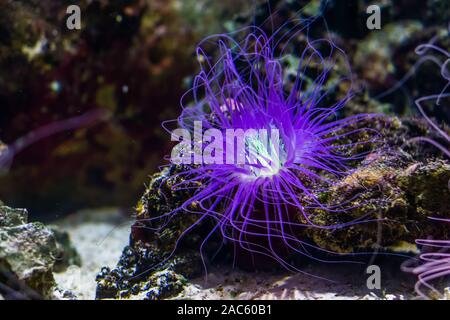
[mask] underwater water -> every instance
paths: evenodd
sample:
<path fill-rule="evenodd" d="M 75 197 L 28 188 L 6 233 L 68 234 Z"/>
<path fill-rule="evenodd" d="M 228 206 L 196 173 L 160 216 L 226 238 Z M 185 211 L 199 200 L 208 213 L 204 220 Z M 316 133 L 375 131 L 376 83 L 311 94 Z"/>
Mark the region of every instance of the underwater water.
<path fill-rule="evenodd" d="M 0 300 L 21 299 L 77 300 L 108 299 L 141 300 L 255 300 L 333 300 L 385 300 L 450 299 L 450 3 L 444 0 L 378 1 L 352 0 L 247 1 L 179 0 L 23 1 L 0 0 Z"/>

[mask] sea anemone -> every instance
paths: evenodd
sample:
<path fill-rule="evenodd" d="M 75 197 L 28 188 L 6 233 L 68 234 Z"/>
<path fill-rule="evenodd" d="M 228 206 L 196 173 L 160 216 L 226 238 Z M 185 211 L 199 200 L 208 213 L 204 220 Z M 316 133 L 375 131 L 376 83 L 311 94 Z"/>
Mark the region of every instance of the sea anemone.
<path fill-rule="evenodd" d="M 324 205 L 317 195 L 321 188 L 332 185 L 337 178 L 348 173 L 350 169 L 349 163 L 362 158 L 369 151 L 362 146 L 377 139 L 376 133 L 360 124 L 375 115 L 361 114 L 339 119 L 339 113 L 353 94 L 351 74 L 347 68 L 346 76 L 336 76 L 332 85 L 326 85 L 331 71 L 338 69 L 337 65 L 348 67 L 344 52 L 329 39 L 309 40 L 305 37 L 293 80 L 288 78 L 284 66 L 288 45 L 304 28 L 282 34 L 280 29 L 269 36 L 259 27 L 251 27 L 241 31 L 246 34 L 241 41 L 236 40 L 237 34 L 211 36 L 199 44 L 197 52 L 201 70 L 195 78 L 192 89 L 181 100 L 183 111 L 177 122 L 181 129 L 171 131 L 173 140 L 183 140 L 174 148 L 178 153 L 177 162 L 184 159 L 191 163 L 173 176 L 180 180 L 173 188 L 192 191 L 192 196 L 176 209 L 154 219 L 163 219 L 180 214 L 198 215 L 198 221 L 184 231 L 183 236 L 204 219 L 213 219 L 214 227 L 201 245 L 201 251 L 210 236 L 219 231 L 225 242 L 232 242 L 238 250 L 243 249 L 253 254 L 260 254 L 274 259 L 286 268 L 300 271 L 290 265 L 285 257 L 286 251 L 311 257 L 309 249 L 314 246 L 300 236 L 302 228 L 309 227 L 329 229 L 344 227 L 361 221 L 351 221 L 337 225 L 318 226 L 311 219 L 312 209 L 325 210 L 331 214 L 345 210 L 345 204 Z M 345 84 L 350 88 L 334 103 L 327 102 L 327 96 L 341 84 Z M 243 139 L 228 139 L 230 130 L 244 133 Z M 204 47 L 211 46 L 219 51 L 218 57 L 208 54 Z M 352 136 L 363 133 L 369 137 L 363 141 L 352 140 Z M 199 125 L 206 130 L 205 136 L 195 127 Z M 194 97 L 189 104 L 184 103 L 190 96 Z M 206 147 L 198 142 L 207 140 Z M 245 146 L 243 153 L 237 145 Z M 193 146 L 189 140 L 193 134 Z"/>
<path fill-rule="evenodd" d="M 409 267 L 410 261 L 403 266 L 404 270 L 412 273 L 418 276 L 418 280 L 415 286 L 415 290 L 421 297 L 426 298 L 441 296 L 441 294 L 432 284 L 432 282 L 450 275 L 450 240 L 435 240 L 431 238 L 429 239 L 416 239 L 417 245 L 421 246 L 422 252 L 419 257 L 420 263 L 414 267 Z M 421 45 L 416 48 L 416 53 L 423 55 L 429 50 L 439 53 L 445 57 L 445 61 L 441 63 L 439 59 L 434 59 L 440 67 L 441 75 L 448 82 L 440 93 L 419 98 L 415 102 L 418 109 L 421 114 L 427 121 L 431 129 L 437 132 L 446 141 L 447 145 L 438 142 L 428 137 L 418 137 L 411 139 L 410 143 L 415 142 L 423 142 L 430 143 L 441 151 L 445 155 L 450 158 L 450 136 L 435 123 L 424 111 L 423 104 L 428 101 L 435 101 L 435 105 L 439 106 L 443 100 L 445 101 L 450 97 L 450 93 L 446 92 L 450 85 L 450 74 L 448 68 L 450 64 L 450 53 L 431 42 L 426 44 Z M 450 223 L 449 219 L 436 218 L 429 218 L 439 223 Z M 450 180 L 447 186 L 450 190 Z"/>

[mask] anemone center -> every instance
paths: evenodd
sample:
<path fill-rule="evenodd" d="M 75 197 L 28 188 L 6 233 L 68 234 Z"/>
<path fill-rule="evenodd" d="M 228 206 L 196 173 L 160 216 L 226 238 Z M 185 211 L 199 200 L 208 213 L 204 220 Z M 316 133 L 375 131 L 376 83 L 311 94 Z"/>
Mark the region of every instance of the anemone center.
<path fill-rule="evenodd" d="M 286 155 L 285 146 L 279 136 L 279 133 L 277 129 L 272 129 L 270 137 L 268 137 L 266 131 L 262 131 L 257 135 L 253 135 L 246 137 L 245 141 L 246 151 L 246 160 L 245 167 L 248 171 L 247 178 L 271 177 L 278 174 L 282 168 L 286 160 Z"/>

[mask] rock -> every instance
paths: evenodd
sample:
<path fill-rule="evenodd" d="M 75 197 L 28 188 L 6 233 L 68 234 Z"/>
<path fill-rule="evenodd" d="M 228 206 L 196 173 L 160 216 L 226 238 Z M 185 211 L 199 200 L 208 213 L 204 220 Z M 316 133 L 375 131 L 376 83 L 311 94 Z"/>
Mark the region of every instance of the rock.
<path fill-rule="evenodd" d="M 55 262 L 56 248 L 56 242 L 52 232 L 40 223 L 31 223 L 13 227 L 5 227 L 0 230 L 0 256 L 4 264 L 7 264 L 16 275 L 21 279 L 34 278 L 35 274 L 44 273 L 50 270 Z"/>
<path fill-rule="evenodd" d="M 323 193 L 322 197 L 333 203 L 344 203 L 349 199 L 355 199 L 346 204 L 347 209 L 331 215 L 323 211 L 319 211 L 311 219 L 318 225 L 328 226 L 344 223 L 358 219 L 366 220 L 370 219 L 378 221 L 357 224 L 341 229 L 325 229 L 311 228 L 307 229 L 307 233 L 320 248 L 340 253 L 348 253 L 366 250 L 385 249 L 389 247 L 397 247 L 401 242 L 412 243 L 417 239 L 432 236 L 437 239 L 450 237 L 450 229 L 448 224 L 439 223 L 428 218 L 430 217 L 450 218 L 450 192 L 447 187 L 450 176 L 450 162 L 443 160 L 435 160 L 429 159 L 424 162 L 408 161 L 398 156 L 394 157 L 382 156 L 359 168 L 341 181 L 333 188 Z"/>
<path fill-rule="evenodd" d="M 53 275 L 53 271 L 57 270 L 63 263 L 79 263 L 76 253 L 71 245 L 67 234 L 60 231 L 53 231 L 40 222 L 28 222 L 28 212 L 24 209 L 15 209 L 5 206 L 0 206 L 0 292 L 6 299 L 48 299 L 54 297 L 55 282 Z"/>
<path fill-rule="evenodd" d="M 27 223 L 27 215 L 26 210 L 20 209 L 13 209 L 4 206 L 0 208 L 0 220 L 3 221 L 0 231 L 0 276 L 6 285 L 20 292 L 25 296 L 40 296 L 47 299 L 51 293 L 51 289 L 55 284 L 52 273 L 52 268 L 55 262 L 55 258 L 57 253 L 57 246 L 53 233 L 42 224 L 37 222 L 31 223 Z M 23 290 L 24 285 L 28 290 Z"/>
<path fill-rule="evenodd" d="M 319 248 L 339 253 L 351 253 L 361 251 L 383 250 L 387 251 L 398 250 L 405 252 L 414 252 L 415 239 L 432 237 L 437 238 L 448 238 L 450 231 L 448 224 L 439 223 L 428 218 L 431 217 L 450 218 L 450 191 L 447 186 L 450 179 L 450 164 L 436 148 L 432 148 L 427 144 L 407 144 L 410 139 L 419 136 L 427 136 L 440 142 L 439 137 L 427 129 L 427 124 L 422 120 L 415 118 L 399 119 L 395 117 L 384 117 L 367 126 L 377 130 L 380 135 L 381 145 L 370 147 L 373 151 L 347 175 L 335 182 L 333 186 L 319 193 L 318 198 L 325 203 L 331 205 L 344 203 L 345 205 L 332 214 L 322 210 L 316 210 L 310 220 L 320 226 L 335 226 L 357 220 L 372 220 L 372 222 L 354 224 L 345 228 L 307 228 L 306 233 Z"/>
<path fill-rule="evenodd" d="M 1 207 L 0 205 L 0 228 L 5 227 L 12 227 L 24 224 L 28 223 L 27 222 L 27 218 L 28 214 L 26 210 L 24 209 L 15 209 L 7 207 L 2 205 Z"/>
<path fill-rule="evenodd" d="M 154 300 L 167 298 L 176 295 L 182 291 L 187 282 L 186 277 L 190 277 L 201 274 L 201 264 L 198 255 L 198 251 L 190 251 L 165 259 L 157 255 L 153 254 L 153 250 L 158 248 L 139 242 L 131 246 L 127 246 L 124 250 L 121 258 L 117 266 L 112 271 L 108 268 L 103 268 L 96 278 L 97 282 L 96 299 L 137 299 Z"/>

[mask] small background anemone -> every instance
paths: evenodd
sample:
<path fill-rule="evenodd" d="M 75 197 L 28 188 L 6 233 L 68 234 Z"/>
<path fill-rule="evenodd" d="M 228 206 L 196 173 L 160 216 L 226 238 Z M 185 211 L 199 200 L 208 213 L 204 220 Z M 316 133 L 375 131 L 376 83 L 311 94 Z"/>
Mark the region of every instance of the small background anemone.
<path fill-rule="evenodd" d="M 419 257 L 420 262 L 414 267 L 410 266 L 411 261 L 404 264 L 403 269 L 418 276 L 418 280 L 415 286 L 416 292 L 423 298 L 437 298 L 442 297 L 442 293 L 433 286 L 433 281 L 447 279 L 450 274 L 450 239 L 435 240 L 431 234 L 429 239 L 417 239 L 416 242 L 421 248 L 422 252 Z M 421 114 L 426 120 L 432 130 L 442 137 L 444 142 L 442 143 L 428 137 L 416 137 L 409 142 L 421 142 L 430 143 L 450 158 L 450 136 L 434 121 L 428 116 L 424 110 L 423 104 L 432 101 L 435 107 L 442 108 L 448 108 L 448 103 L 450 95 L 447 90 L 450 88 L 450 53 L 444 49 L 434 44 L 435 39 L 432 39 L 429 43 L 421 45 L 416 48 L 416 53 L 420 55 L 427 55 L 428 59 L 432 59 L 440 68 L 442 78 L 448 81 L 440 93 L 422 97 L 414 101 Z M 438 223 L 450 223 L 450 219 L 444 219 L 437 217 L 431 218 Z M 441 55 L 445 59 L 434 58 L 433 53 Z M 450 190 L 450 179 L 447 186 Z"/>

